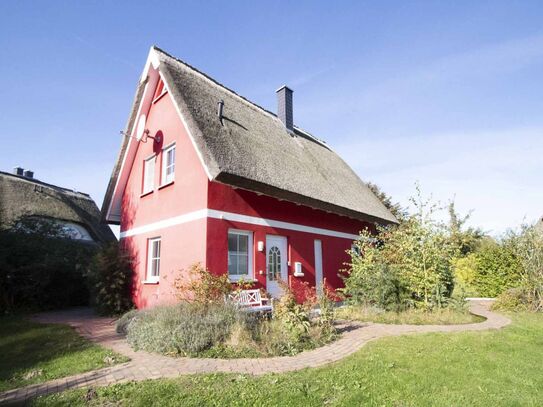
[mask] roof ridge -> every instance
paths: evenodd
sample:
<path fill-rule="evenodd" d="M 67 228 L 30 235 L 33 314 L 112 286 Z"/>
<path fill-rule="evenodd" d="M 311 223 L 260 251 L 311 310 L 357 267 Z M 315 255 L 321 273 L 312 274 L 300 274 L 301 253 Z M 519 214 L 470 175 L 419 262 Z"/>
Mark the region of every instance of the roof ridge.
<path fill-rule="evenodd" d="M 70 193 L 82 196 L 84 198 L 92 200 L 92 199 L 88 193 L 86 193 L 62 187 L 52 184 L 33 178 L 28 178 L 7 172 L 3 171 L 0 171 L 0 175 L 4 175 L 9 176 L 18 180 L 41 185 L 62 192 Z"/>
<path fill-rule="evenodd" d="M 277 115 L 245 97 L 239 94 L 230 88 L 219 82 L 207 74 L 201 71 L 190 64 L 184 61 L 179 58 L 172 55 L 155 45 L 153 45 L 153 49 L 157 50 L 170 58 L 182 64 L 216 85 L 219 86 L 249 104 L 278 119 Z"/>
<path fill-rule="evenodd" d="M 239 94 L 235 91 L 223 84 L 219 82 L 215 79 L 204 72 L 201 71 L 192 65 L 179 58 L 174 56 L 155 45 L 151 46 L 155 50 L 160 52 L 170 58 L 182 64 L 216 85 L 231 93 L 234 96 L 239 98 L 246 103 L 270 115 L 274 118 L 279 120 L 278 116 L 274 113 L 243 96 Z M 318 142 L 327 145 L 325 141 L 318 138 L 311 134 L 311 133 L 296 125 L 293 127 L 300 132 L 303 133 Z"/>

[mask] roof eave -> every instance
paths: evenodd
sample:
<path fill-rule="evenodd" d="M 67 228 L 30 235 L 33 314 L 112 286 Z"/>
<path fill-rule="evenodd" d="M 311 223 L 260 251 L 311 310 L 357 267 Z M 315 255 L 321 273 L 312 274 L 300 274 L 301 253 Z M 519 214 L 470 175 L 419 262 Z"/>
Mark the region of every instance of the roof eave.
<path fill-rule="evenodd" d="M 365 222 L 377 224 L 385 226 L 399 223 L 395 217 L 391 214 L 392 218 L 388 219 L 383 218 L 369 214 L 356 211 L 312 198 L 256 181 L 225 172 L 221 172 L 212 180 L 218 182 L 234 187 L 269 196 L 274 198 L 283 200 L 321 210 Z"/>

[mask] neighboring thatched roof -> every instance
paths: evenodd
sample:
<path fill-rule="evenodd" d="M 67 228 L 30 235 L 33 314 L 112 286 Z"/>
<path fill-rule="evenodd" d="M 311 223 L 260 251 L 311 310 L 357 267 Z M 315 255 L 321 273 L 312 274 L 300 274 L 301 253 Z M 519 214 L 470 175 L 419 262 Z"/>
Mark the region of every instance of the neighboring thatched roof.
<path fill-rule="evenodd" d="M 154 47 L 150 52 L 155 52 L 160 62 L 159 70 L 194 139 L 196 147 L 203 160 L 211 180 L 263 194 L 358 219 L 382 223 L 397 223 L 396 219 L 347 164 L 326 144 L 295 126 L 294 134 L 290 134 L 277 116 L 242 97 L 185 63 Z M 119 173 L 118 169 L 121 158 L 117 163 L 104 201 L 103 212 L 108 210 Z M 217 115 L 217 102 L 224 100 L 224 119 L 222 124 Z M 133 108 L 129 122 L 133 122 L 135 109 Z M 125 139 L 123 145 L 124 150 L 129 139 Z"/>
<path fill-rule="evenodd" d="M 42 182 L 36 179 L 16 175 L 0 171 L 0 228 L 8 227 L 23 217 L 31 216 L 49 218 L 83 225 L 89 232 L 96 242 L 105 242 L 115 240 L 115 236 L 107 224 L 102 223 L 100 211 L 89 195 Z"/>

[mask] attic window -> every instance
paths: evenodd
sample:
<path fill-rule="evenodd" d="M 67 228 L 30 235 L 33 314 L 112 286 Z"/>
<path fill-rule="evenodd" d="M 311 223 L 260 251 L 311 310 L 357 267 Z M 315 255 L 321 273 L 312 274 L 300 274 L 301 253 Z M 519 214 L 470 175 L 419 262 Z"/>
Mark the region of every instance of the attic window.
<path fill-rule="evenodd" d="M 158 85 L 157 85 L 153 100 L 155 101 L 159 99 L 167 90 L 164 83 L 162 79 L 159 79 Z"/>

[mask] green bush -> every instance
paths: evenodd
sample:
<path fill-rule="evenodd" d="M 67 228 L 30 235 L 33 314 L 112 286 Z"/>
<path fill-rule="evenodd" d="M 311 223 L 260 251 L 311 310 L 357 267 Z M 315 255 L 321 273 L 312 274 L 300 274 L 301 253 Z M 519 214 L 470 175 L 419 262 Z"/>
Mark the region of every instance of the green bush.
<path fill-rule="evenodd" d="M 184 273 L 175 281 L 176 293 L 181 302 L 174 305 L 165 305 L 139 311 L 131 311 L 121 317 L 117 323 L 117 333 L 127 333 L 127 340 L 133 348 L 170 355 L 186 355 L 204 357 L 224 357 L 222 358 L 290 355 L 325 344 L 333 340 L 337 336 L 334 324 L 334 308 L 329 292 L 325 289 L 325 295 L 318 298 L 314 287 L 305 286 L 297 288 L 303 289 L 303 302 L 298 302 L 295 293 L 286 284 L 282 285 L 284 295 L 274 306 L 273 316 L 241 310 L 235 303 L 225 301 L 225 295 L 232 291 L 232 285 L 221 276 L 214 275 L 197 264 L 189 267 L 189 273 Z M 315 312 L 314 306 L 320 305 L 320 312 Z"/>
<path fill-rule="evenodd" d="M 87 276 L 92 297 L 92 302 L 97 311 L 103 315 L 119 315 L 133 307 L 132 296 L 132 260 L 128 253 L 121 248 L 120 244 L 116 242 L 112 242 L 102 248 L 93 258 L 87 271 Z"/>
<path fill-rule="evenodd" d="M 526 304 L 529 309 L 535 311 L 543 311 L 543 231 L 533 226 L 528 226 L 524 225 L 518 233 L 509 233 L 508 241 L 521 264 L 520 281 L 520 285 L 524 290 L 526 294 Z"/>
<path fill-rule="evenodd" d="M 84 273 L 85 268 L 97 249 L 95 245 L 78 242 L 67 238 L 59 225 L 45 219 L 28 218 L 20 220 L 13 228 L 0 230 L 0 312 L 9 312 L 22 309 L 41 310 L 53 309 L 88 304 L 89 294 Z"/>
<path fill-rule="evenodd" d="M 444 306 L 454 287 L 451 266 L 451 259 L 455 251 L 445 225 L 434 220 L 433 214 L 438 209 L 435 205 L 421 198 L 420 191 L 417 187 L 418 196 L 411 201 L 417 209 L 416 213 L 407 218 L 397 227 L 379 228 L 378 240 L 370 231 L 363 231 L 356 243 L 356 250 L 351 251 L 351 263 L 344 280 L 345 286 L 342 292 L 349 303 L 369 306 L 376 306 L 389 310 L 405 309 L 412 306 L 428 308 Z"/>
<path fill-rule="evenodd" d="M 218 357 L 227 358 L 290 355 L 325 344 L 336 338 L 337 334 L 333 322 L 333 313 L 331 301 L 324 299 L 320 300 L 322 308 L 319 314 L 312 313 L 307 304 L 300 304 L 290 300 L 293 295 L 287 295 L 288 300 L 284 300 L 272 318 L 261 314 L 244 312 L 232 304 L 219 303 L 183 302 L 175 305 L 161 306 L 139 311 L 132 310 L 118 320 L 116 330 L 120 333 L 127 333 L 127 339 L 132 348 L 174 356 Z"/>
<path fill-rule="evenodd" d="M 315 288 L 307 285 L 303 287 L 304 293 L 300 297 L 300 286 L 297 293 L 286 285 L 282 284 L 283 296 L 275 303 L 272 321 L 260 324 L 259 342 L 266 350 L 267 354 L 278 355 L 293 355 L 305 350 L 320 346 L 333 340 L 337 335 L 334 323 L 334 307 L 331 297 L 331 293 L 325 288 L 322 296 L 317 296 Z M 303 302 L 299 302 L 297 298 L 303 298 Z M 326 282 L 322 285 L 326 287 Z M 316 308 L 318 304 L 318 312 Z"/>
<path fill-rule="evenodd" d="M 140 311 L 136 310 L 138 309 L 134 309 L 129 311 L 123 315 L 117 320 L 116 325 L 116 331 L 117 333 L 126 335 L 128 331 L 128 327 L 129 325 L 138 314 Z"/>
<path fill-rule="evenodd" d="M 170 355 L 177 355 L 190 356 L 195 355 L 211 348 L 215 345 L 225 342 L 230 335 L 234 324 L 243 316 L 234 305 L 224 304 L 214 304 L 204 305 L 197 303 L 182 302 L 176 305 L 166 306 L 157 306 L 138 313 L 128 325 L 127 340 L 134 349 Z"/>
<path fill-rule="evenodd" d="M 225 297 L 233 291 L 232 283 L 230 282 L 227 274 L 216 275 L 210 272 L 199 263 L 194 263 L 186 270 L 181 271 L 174 281 L 174 286 L 176 297 L 182 301 L 197 302 L 202 304 L 224 302 Z"/>
<path fill-rule="evenodd" d="M 458 281 L 465 286 L 466 291 L 474 295 L 485 297 L 496 297 L 504 291 L 513 287 L 519 286 L 521 282 L 521 264 L 511 245 L 506 242 L 499 243 L 492 241 L 487 241 L 475 251 L 462 259 L 454 261 L 455 275 Z"/>
<path fill-rule="evenodd" d="M 525 288 L 521 287 L 514 287 L 516 288 L 511 288 L 501 293 L 493 304 L 492 308 L 497 310 L 516 311 L 524 311 L 528 309 L 530 301 L 529 300 L 529 296 Z"/>

